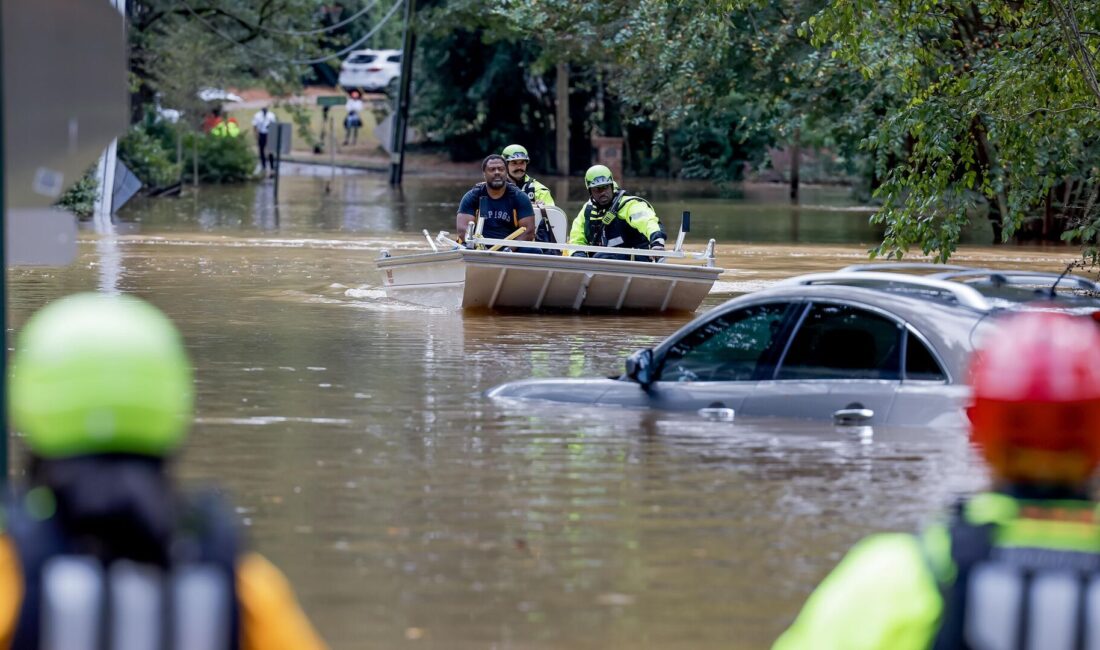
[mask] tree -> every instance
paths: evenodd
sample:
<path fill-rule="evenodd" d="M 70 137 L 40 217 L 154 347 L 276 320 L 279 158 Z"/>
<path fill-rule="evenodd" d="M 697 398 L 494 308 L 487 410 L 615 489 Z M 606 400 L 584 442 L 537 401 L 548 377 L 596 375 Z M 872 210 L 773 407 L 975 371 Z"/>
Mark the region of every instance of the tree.
<path fill-rule="evenodd" d="M 834 0 L 821 12 L 803 25 L 818 46 L 834 46 L 840 59 L 892 99 L 863 144 L 874 157 L 876 175 L 883 180 L 875 194 L 884 204 L 873 220 L 886 226 L 885 239 L 871 254 L 899 258 L 913 247 L 947 261 L 958 243 L 960 230 L 976 215 L 985 212 L 1002 240 L 1018 235 L 1053 237 L 1079 238 L 1091 245 L 1097 234 L 1098 156 L 1100 152 L 1100 98 L 1095 73 L 1100 5 L 1062 0 L 1023 3 L 1015 0 Z"/>
<path fill-rule="evenodd" d="M 134 0 L 129 4 L 128 21 L 133 98 L 132 105 L 135 121 L 141 117 L 143 107 L 152 103 L 157 95 L 177 107 L 194 106 L 196 92 L 203 88 L 261 82 L 275 90 L 297 87 L 303 67 L 302 62 L 321 57 L 321 34 L 312 33 L 321 17 L 315 0 Z"/>

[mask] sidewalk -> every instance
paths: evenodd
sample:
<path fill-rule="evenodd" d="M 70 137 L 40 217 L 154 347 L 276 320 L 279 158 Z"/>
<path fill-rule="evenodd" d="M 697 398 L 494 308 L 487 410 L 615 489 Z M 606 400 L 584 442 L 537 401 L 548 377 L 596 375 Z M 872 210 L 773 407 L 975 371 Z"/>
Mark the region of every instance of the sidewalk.
<path fill-rule="evenodd" d="M 334 161 L 336 167 L 356 169 L 374 173 L 388 174 L 390 170 L 391 158 L 379 148 L 372 152 L 363 151 L 352 153 L 340 151 L 332 158 L 328 152 L 318 154 L 302 151 L 295 151 L 289 155 L 283 156 L 281 160 L 302 164 L 327 166 Z M 472 183 L 481 179 L 479 162 L 453 163 L 443 154 L 414 153 L 406 152 L 404 170 L 406 174 L 442 178 L 455 178 L 470 179 Z"/>

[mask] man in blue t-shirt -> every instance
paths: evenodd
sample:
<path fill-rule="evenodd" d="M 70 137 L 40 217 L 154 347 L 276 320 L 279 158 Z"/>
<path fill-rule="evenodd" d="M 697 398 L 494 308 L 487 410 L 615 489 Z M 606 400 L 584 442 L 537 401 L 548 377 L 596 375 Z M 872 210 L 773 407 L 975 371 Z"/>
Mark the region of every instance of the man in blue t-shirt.
<path fill-rule="evenodd" d="M 515 186 L 507 182 L 508 177 L 505 162 L 502 156 L 494 154 L 485 157 L 482 166 L 485 181 L 477 184 L 462 197 L 456 218 L 456 226 L 460 237 L 464 237 L 468 223 L 476 221 L 478 216 L 483 216 L 485 220 L 482 231 L 482 237 L 503 239 L 521 227 L 525 227 L 526 231 L 515 239 L 529 241 L 533 239 L 535 229 L 534 210 L 529 197 Z"/>

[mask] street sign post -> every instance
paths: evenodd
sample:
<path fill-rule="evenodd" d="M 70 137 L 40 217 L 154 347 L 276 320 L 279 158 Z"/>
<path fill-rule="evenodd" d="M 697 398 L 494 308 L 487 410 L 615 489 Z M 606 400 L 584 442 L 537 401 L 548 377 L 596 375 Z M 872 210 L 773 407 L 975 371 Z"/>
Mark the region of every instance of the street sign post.
<path fill-rule="evenodd" d="M 323 107 L 328 106 L 328 107 L 344 105 L 347 103 L 347 97 L 342 95 L 337 96 L 317 96 L 317 104 Z"/>
<path fill-rule="evenodd" d="M 276 211 L 278 206 L 278 193 L 281 162 L 281 155 L 291 153 L 292 123 L 279 122 L 273 125 L 275 128 L 275 150 L 274 183 L 273 194 L 274 192 Z"/>

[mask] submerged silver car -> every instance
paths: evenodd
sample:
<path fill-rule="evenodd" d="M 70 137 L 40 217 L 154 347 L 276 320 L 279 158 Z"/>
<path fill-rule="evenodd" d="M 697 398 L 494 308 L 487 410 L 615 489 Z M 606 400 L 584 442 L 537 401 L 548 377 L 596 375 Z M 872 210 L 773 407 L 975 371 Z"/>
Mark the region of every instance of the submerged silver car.
<path fill-rule="evenodd" d="M 616 378 L 523 380 L 500 385 L 487 391 L 488 397 L 699 411 L 712 417 L 775 416 L 829 420 L 839 424 L 919 426 L 959 425 L 969 390 L 965 382 L 968 356 L 995 314 L 1018 309 L 1054 309 L 1093 314 L 1100 310 L 1100 286 L 1084 277 L 1020 271 L 1000 271 L 953 266 L 899 263 L 858 265 L 835 272 L 794 277 L 764 290 L 733 299 L 693 320 L 654 348 L 635 351 L 626 361 L 626 373 Z"/>

